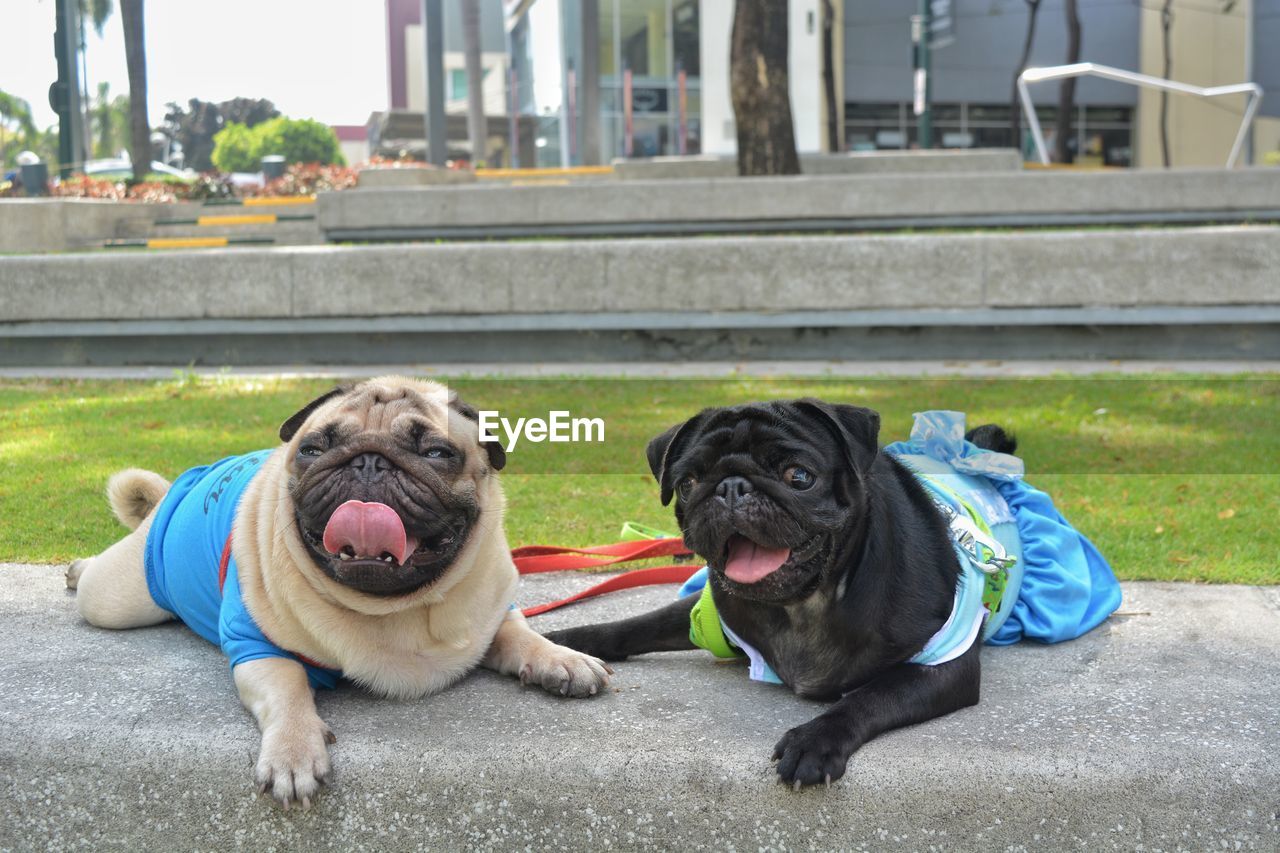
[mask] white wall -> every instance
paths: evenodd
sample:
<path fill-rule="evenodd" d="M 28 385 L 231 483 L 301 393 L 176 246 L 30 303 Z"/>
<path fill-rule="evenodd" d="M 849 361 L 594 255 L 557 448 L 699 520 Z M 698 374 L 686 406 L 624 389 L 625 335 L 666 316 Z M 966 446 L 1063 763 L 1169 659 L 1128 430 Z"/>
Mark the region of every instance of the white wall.
<path fill-rule="evenodd" d="M 821 151 L 823 100 L 821 71 L 822 55 L 820 0 L 789 0 L 789 84 L 793 122 L 797 150 L 803 154 Z"/>
<path fill-rule="evenodd" d="M 700 29 L 703 153 L 729 155 L 736 153 L 736 134 L 729 82 L 729 56 L 734 4 L 726 0 L 702 0 L 700 4 Z M 822 139 L 821 20 L 819 0 L 790 0 L 788 15 L 789 43 L 789 83 L 793 121 L 798 151 L 806 153 L 821 151 Z"/>
<path fill-rule="evenodd" d="M 702 129 L 702 151 L 707 154 L 731 155 L 736 153 L 736 132 L 729 85 L 729 66 L 730 44 L 734 4 L 728 0 L 701 0 L 699 9 Z"/>
<path fill-rule="evenodd" d="M 406 83 L 407 109 L 415 111 L 425 111 L 425 38 L 421 24 L 410 24 L 405 29 L 406 53 Z M 486 116 L 501 116 L 507 113 L 507 93 L 508 61 L 506 52 L 481 52 L 481 65 L 485 71 L 483 87 L 483 99 Z M 443 61 L 446 77 L 446 113 L 466 113 L 468 106 L 465 99 L 450 99 L 447 77 L 455 69 L 465 69 L 465 54 L 461 52 L 443 52 Z"/>
<path fill-rule="evenodd" d="M 356 165 L 364 162 L 369 159 L 369 146 L 367 140 L 341 140 L 339 147 L 348 165 Z"/>

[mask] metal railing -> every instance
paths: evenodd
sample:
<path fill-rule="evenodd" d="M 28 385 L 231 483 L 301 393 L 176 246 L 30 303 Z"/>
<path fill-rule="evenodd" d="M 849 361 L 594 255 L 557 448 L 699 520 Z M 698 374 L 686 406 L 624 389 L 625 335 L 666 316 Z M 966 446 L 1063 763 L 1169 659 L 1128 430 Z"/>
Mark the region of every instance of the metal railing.
<path fill-rule="evenodd" d="M 1263 88 L 1252 82 L 1205 88 L 1089 62 L 1066 65 L 1026 69 L 1018 78 L 1017 85 L 1020 101 L 1042 163 L 1048 165 L 1050 160 L 1042 131 L 1027 88 L 1027 84 L 1083 76 L 1092 76 L 1143 87 L 1158 89 L 1209 98 L 1238 94 L 1250 94 L 1239 130 L 1226 163 L 1227 169 L 1234 166 L 1263 95 Z"/>

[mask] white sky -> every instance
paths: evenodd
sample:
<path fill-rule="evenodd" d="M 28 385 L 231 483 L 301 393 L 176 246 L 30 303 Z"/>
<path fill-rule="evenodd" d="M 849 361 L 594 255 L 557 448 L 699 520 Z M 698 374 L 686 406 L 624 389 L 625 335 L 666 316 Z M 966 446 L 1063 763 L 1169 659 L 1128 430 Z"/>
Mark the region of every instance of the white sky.
<path fill-rule="evenodd" d="M 385 2 L 375 0 L 145 0 L 150 122 L 159 125 L 169 100 L 185 105 L 190 97 L 217 102 L 238 96 L 271 99 L 282 113 L 295 118 L 313 118 L 329 124 L 363 124 L 371 111 L 385 109 L 388 101 L 385 35 Z M 0 89 L 30 101 L 38 127 L 45 128 L 57 120 L 47 101 L 47 88 L 57 78 L 53 50 L 55 0 L 0 0 Z M 90 96 L 96 94 L 98 81 L 109 82 L 112 95 L 128 93 L 122 30 L 117 6 L 100 39 L 88 23 L 86 60 Z"/>

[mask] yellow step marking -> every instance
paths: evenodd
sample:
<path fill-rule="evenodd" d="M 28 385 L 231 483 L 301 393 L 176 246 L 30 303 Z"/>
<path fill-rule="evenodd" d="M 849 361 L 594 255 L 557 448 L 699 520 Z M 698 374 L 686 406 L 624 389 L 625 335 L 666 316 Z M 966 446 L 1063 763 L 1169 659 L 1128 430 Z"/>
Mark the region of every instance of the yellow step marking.
<path fill-rule="evenodd" d="M 256 206 L 301 205 L 314 204 L 316 200 L 314 195 L 308 196 L 272 197 L 259 197 L 247 198 L 243 200 L 243 206 L 250 207 Z"/>
<path fill-rule="evenodd" d="M 237 215 L 202 215 L 197 218 L 197 226 L 220 226 L 266 224 L 275 224 L 277 220 L 277 214 L 239 214 Z"/>
<path fill-rule="evenodd" d="M 579 166 L 579 167 L 535 169 L 531 168 L 511 169 L 481 169 L 476 171 L 477 178 L 483 179 L 528 178 L 563 177 L 594 175 L 608 175 L 613 173 L 613 168 L 609 166 Z"/>
<path fill-rule="evenodd" d="M 218 237 L 168 238 L 155 238 L 147 240 L 146 247 L 152 249 L 193 248 L 205 248 L 226 247 L 228 243 L 228 237 Z"/>

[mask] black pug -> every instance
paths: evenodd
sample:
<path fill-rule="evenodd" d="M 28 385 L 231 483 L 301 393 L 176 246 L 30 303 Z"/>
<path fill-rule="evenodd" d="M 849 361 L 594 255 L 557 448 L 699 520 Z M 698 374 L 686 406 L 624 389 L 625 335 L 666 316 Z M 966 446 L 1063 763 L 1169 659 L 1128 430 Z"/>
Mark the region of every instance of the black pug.
<path fill-rule="evenodd" d="M 711 594 L 722 621 L 740 638 L 756 648 L 785 684 L 802 697 L 836 701 L 826 712 L 786 733 L 773 749 L 780 780 L 797 787 L 840 779 L 848 759 L 859 747 L 888 730 L 929 720 L 979 702 L 979 640 L 956 659 L 932 667 L 908 663 L 950 617 L 960 571 L 946 521 L 914 474 L 878 449 L 879 415 L 871 409 L 805 399 L 708 409 L 652 440 L 646 451 L 665 506 L 676 495 L 676 516 L 687 545 L 708 562 Z M 551 632 L 550 640 L 609 661 L 649 652 L 691 650 L 690 618 L 697 595 L 630 619 Z M 1017 445 L 999 426 L 973 428 L 965 438 L 984 448 L 1012 454 Z"/>

